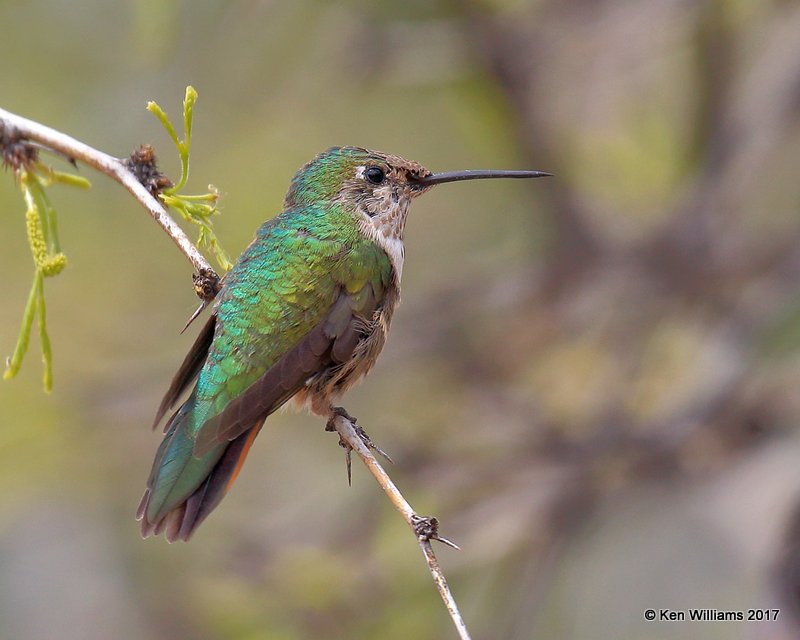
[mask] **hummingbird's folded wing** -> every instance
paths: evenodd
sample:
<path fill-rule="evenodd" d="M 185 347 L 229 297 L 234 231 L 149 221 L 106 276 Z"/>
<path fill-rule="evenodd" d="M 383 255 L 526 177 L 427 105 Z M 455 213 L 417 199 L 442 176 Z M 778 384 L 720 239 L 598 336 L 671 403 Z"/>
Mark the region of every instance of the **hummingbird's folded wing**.
<path fill-rule="evenodd" d="M 145 535 L 155 533 L 172 511 L 177 523 L 183 504 L 195 523 L 215 505 L 233 481 L 265 417 L 303 388 L 311 377 L 348 358 L 359 343 L 360 333 L 392 281 L 392 268 L 386 253 L 357 233 L 323 224 L 334 213 L 306 210 L 288 210 L 261 227 L 256 238 L 226 276 L 215 306 L 215 320 L 209 320 L 172 382 L 159 411 L 160 418 L 197 379 L 190 396 L 167 423 L 165 438 L 157 453 L 140 510 Z M 201 504 L 189 500 L 196 493 Z"/>
<path fill-rule="evenodd" d="M 317 373 L 344 363 L 350 358 L 358 343 L 366 320 L 370 318 L 380 302 L 377 298 L 370 283 L 365 283 L 355 296 L 343 289 L 325 317 L 302 340 L 286 353 L 257 380 L 244 391 L 229 402 L 222 411 L 205 421 L 198 433 L 194 448 L 194 455 L 200 457 L 221 443 L 234 440 L 252 426 L 255 421 L 262 420 L 276 410 L 300 390 L 308 379 Z"/>
<path fill-rule="evenodd" d="M 158 424 L 166 413 L 173 408 L 182 394 L 187 391 L 198 376 L 204 364 L 213 339 L 216 322 L 216 314 L 212 314 L 198 335 L 193 345 L 187 354 L 181 366 L 174 376 L 169 388 L 163 398 L 154 419 L 153 428 Z"/>
<path fill-rule="evenodd" d="M 285 212 L 265 225 L 226 278 L 215 309 L 217 317 L 211 344 L 203 356 L 204 341 L 199 338 L 161 404 L 168 407 L 197 374 L 198 360 L 202 360 L 191 413 L 186 419 L 187 435 L 195 441 L 193 455 L 199 458 L 219 444 L 227 443 L 276 410 L 303 387 L 312 376 L 345 362 L 355 350 L 366 322 L 370 322 L 393 279 L 392 266 L 385 252 L 354 229 L 347 235 L 341 228 L 320 228 L 319 219 L 328 220 L 336 213 L 306 210 Z"/>

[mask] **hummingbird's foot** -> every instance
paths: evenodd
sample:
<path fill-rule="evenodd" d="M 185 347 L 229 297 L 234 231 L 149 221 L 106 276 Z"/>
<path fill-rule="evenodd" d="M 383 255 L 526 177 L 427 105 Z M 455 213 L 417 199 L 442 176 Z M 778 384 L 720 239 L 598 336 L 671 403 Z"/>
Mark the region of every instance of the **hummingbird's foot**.
<path fill-rule="evenodd" d="M 425 541 L 436 540 L 455 549 L 461 551 L 460 547 L 450 540 L 439 535 L 438 531 L 439 523 L 437 517 L 421 516 L 414 514 L 412 517 L 412 522 L 414 526 L 414 532 L 420 540 Z"/>
<path fill-rule="evenodd" d="M 355 429 L 361 429 L 356 424 L 357 418 L 352 416 L 342 407 L 331 407 L 331 411 L 330 416 L 326 424 L 325 430 L 329 432 L 336 432 L 336 428 L 335 421 L 339 416 L 351 423 Z M 352 447 L 339 435 L 339 446 L 345 449 L 346 467 L 348 482 L 348 486 L 352 486 L 352 462 L 351 457 Z"/>
<path fill-rule="evenodd" d="M 356 424 L 357 419 L 349 415 L 343 407 L 332 407 L 330 416 L 326 424 L 325 430 L 331 432 L 336 431 L 335 421 L 339 416 L 350 422 L 359 437 L 367 448 L 385 458 L 388 462 L 393 463 L 393 461 L 389 455 L 376 445 L 363 428 Z M 351 456 L 352 448 L 348 442 L 343 439 L 340 434 L 339 445 L 345 449 L 348 485 L 351 485 Z"/>
<path fill-rule="evenodd" d="M 364 429 L 359 426 L 354 425 L 354 429 L 367 448 L 378 454 L 391 464 L 395 464 L 391 457 L 376 444 L 374 442 L 364 430 Z"/>
<path fill-rule="evenodd" d="M 357 419 L 349 414 L 342 406 L 335 406 L 330 408 L 331 414 L 326 426 L 326 431 L 335 431 L 334 422 L 336 417 L 342 417 L 351 423 L 355 426 Z"/>

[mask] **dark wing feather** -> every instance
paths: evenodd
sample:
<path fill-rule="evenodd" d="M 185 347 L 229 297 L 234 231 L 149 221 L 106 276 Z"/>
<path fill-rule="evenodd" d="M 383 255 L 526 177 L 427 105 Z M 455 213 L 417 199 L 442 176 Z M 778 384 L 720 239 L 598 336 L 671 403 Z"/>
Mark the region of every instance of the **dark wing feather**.
<path fill-rule="evenodd" d="M 176 537 L 187 541 L 197 527 L 219 503 L 227 492 L 241 467 L 252 443 L 263 425 L 263 418 L 259 423 L 244 432 L 231 443 L 204 483 L 186 501 L 179 531 Z"/>
<path fill-rule="evenodd" d="M 324 320 L 241 394 L 228 403 L 224 410 L 206 421 L 199 430 L 193 452 L 196 457 L 201 457 L 220 443 L 236 439 L 258 421 L 263 419 L 276 410 L 302 388 L 310 376 L 332 365 L 341 364 L 350 358 L 361 335 L 360 330 L 364 325 L 364 314 L 369 318 L 375 306 L 375 296 L 371 293 L 368 310 L 362 307 L 363 299 L 358 301 L 361 312 L 354 311 L 352 296 L 343 290 Z"/>
<path fill-rule="evenodd" d="M 356 318 L 353 318 L 344 329 L 341 334 L 337 336 L 333 342 L 331 350 L 331 360 L 336 364 L 341 364 L 347 361 L 352 354 L 361 336 L 360 328 L 364 323 L 358 322 Z"/>
<path fill-rule="evenodd" d="M 137 511 L 136 519 L 142 521 L 142 536 L 147 537 L 164 532 L 169 542 L 173 542 L 178 539 L 188 540 L 199 525 L 220 502 L 234 481 L 256 436 L 263 425 L 262 420 L 230 443 L 221 457 L 211 469 L 203 482 L 188 497 L 165 514 L 157 516 L 151 521 L 146 517 L 153 490 L 152 476 Z"/>
<path fill-rule="evenodd" d="M 179 369 L 176 373 L 160 404 L 153 425 L 154 429 L 163 417 L 177 402 L 179 398 L 197 378 L 206 359 L 213 340 L 216 323 L 216 315 L 212 315 L 201 330 Z"/>

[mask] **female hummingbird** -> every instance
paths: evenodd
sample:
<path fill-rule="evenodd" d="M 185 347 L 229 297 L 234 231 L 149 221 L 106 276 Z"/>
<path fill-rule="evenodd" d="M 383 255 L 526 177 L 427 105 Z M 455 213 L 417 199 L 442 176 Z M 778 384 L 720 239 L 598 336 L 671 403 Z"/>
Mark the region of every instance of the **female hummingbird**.
<path fill-rule="evenodd" d="M 164 532 L 168 541 L 188 539 L 229 490 L 266 418 L 290 399 L 327 419 L 336 413 L 335 400 L 370 370 L 383 347 L 394 309 L 399 301 L 404 255 L 404 229 L 410 201 L 438 183 L 489 178 L 535 178 L 551 174 L 537 171 L 466 171 L 434 174 L 417 163 L 392 155 L 355 147 L 334 147 L 318 155 L 295 174 L 280 214 L 262 225 L 255 238 L 223 279 L 211 315 L 174 378 L 157 411 L 156 425 L 194 383 L 189 397 L 168 420 L 137 515 L 144 538 Z"/>

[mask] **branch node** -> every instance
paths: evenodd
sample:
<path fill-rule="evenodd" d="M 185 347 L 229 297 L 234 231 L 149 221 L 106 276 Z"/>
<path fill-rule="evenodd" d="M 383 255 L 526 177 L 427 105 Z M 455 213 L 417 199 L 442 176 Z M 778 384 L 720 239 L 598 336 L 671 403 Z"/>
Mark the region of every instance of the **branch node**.
<path fill-rule="evenodd" d="M 38 151 L 37 147 L 25 138 L 13 125 L 0 121 L 0 158 L 5 169 L 10 167 L 17 174 L 22 170 L 31 170 L 38 159 Z"/>
<path fill-rule="evenodd" d="M 459 546 L 450 540 L 439 535 L 439 522 L 436 517 L 428 516 L 420 516 L 414 513 L 411 517 L 414 532 L 420 541 L 427 542 L 431 540 L 435 540 L 460 551 L 461 549 Z"/>
<path fill-rule="evenodd" d="M 195 292 L 200 299 L 206 303 L 214 299 L 221 287 L 219 276 L 211 269 L 201 268 L 192 277 Z"/>
<path fill-rule="evenodd" d="M 142 144 L 133 151 L 130 156 L 122 161 L 125 166 L 148 191 L 153 197 L 157 197 L 163 190 L 174 186 L 172 181 L 164 174 L 157 169 L 157 160 L 154 149 L 150 144 Z"/>
<path fill-rule="evenodd" d="M 370 450 L 378 454 L 390 463 L 394 464 L 393 459 L 373 441 L 363 428 L 356 424 L 357 418 L 350 416 L 343 407 L 332 407 L 331 415 L 326 424 L 325 430 L 329 432 L 337 431 L 336 424 L 336 420 L 341 417 L 349 422 L 357 435 L 366 447 Z M 346 458 L 348 469 L 348 483 L 350 480 L 350 454 L 352 450 L 352 446 L 340 435 L 339 445 L 346 450 Z"/>

